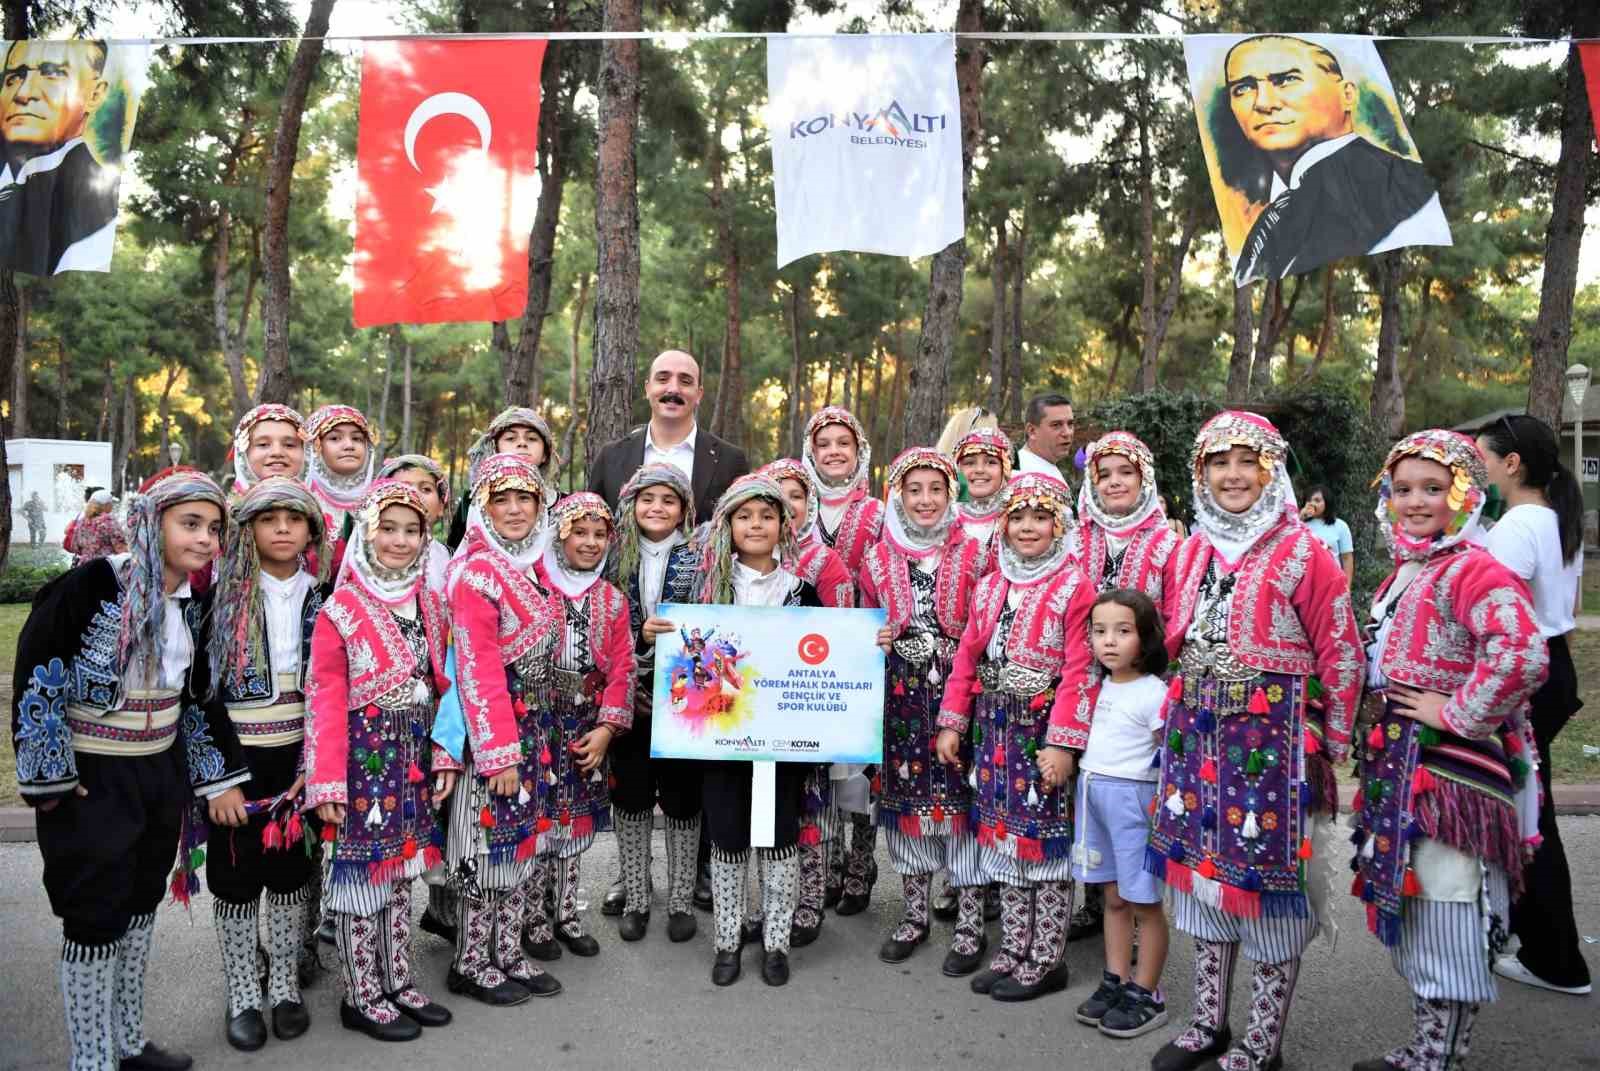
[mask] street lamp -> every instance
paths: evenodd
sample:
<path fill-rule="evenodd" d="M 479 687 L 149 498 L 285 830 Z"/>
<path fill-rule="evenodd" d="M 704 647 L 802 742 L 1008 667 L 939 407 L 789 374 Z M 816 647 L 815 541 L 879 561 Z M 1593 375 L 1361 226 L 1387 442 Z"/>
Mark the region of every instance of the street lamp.
<path fill-rule="evenodd" d="M 1570 366 L 1565 373 L 1567 392 L 1573 403 L 1574 411 L 1574 470 L 1581 487 L 1584 480 L 1584 469 L 1582 448 L 1583 428 L 1583 404 L 1591 379 L 1591 370 L 1585 365 L 1580 363 Z"/>
<path fill-rule="evenodd" d="M 175 468 L 179 463 L 183 448 L 181 442 L 177 440 L 172 440 L 169 445 L 168 452 L 170 463 Z"/>

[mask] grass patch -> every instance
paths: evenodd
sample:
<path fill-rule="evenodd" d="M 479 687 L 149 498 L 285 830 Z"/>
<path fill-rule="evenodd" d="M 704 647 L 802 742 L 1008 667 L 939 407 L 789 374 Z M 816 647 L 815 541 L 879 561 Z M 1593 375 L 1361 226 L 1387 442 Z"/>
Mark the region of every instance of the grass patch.
<path fill-rule="evenodd" d="M 1600 756 L 1584 756 L 1583 745 L 1600 748 L 1600 630 L 1577 630 L 1570 634 L 1569 643 L 1577 677 L 1579 694 L 1585 705 L 1568 723 L 1553 743 L 1551 759 L 1555 781 L 1573 783 L 1600 783 Z"/>

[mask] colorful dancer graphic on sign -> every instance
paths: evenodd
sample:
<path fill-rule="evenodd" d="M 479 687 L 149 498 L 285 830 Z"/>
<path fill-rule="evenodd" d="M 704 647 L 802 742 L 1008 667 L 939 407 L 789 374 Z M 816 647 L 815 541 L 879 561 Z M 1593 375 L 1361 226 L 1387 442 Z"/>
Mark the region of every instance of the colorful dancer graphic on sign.
<path fill-rule="evenodd" d="M 750 656 L 735 633 L 718 634 L 716 629 L 680 628 L 682 647 L 667 659 L 671 712 L 685 722 L 697 736 L 709 729 L 730 730 L 749 720 L 753 712 L 753 702 L 759 671 L 749 664 Z"/>

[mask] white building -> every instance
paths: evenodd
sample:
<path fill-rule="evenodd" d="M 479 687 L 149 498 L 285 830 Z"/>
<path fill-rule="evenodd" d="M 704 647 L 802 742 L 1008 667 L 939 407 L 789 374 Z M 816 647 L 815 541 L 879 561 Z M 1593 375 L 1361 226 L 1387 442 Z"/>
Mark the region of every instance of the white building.
<path fill-rule="evenodd" d="M 83 511 L 85 487 L 112 487 L 112 446 L 111 442 L 23 438 L 6 441 L 12 520 L 12 542 L 25 545 L 30 535 L 22 508 L 32 493 L 37 492 L 45 504 L 46 542 L 59 543 L 66 525 Z"/>

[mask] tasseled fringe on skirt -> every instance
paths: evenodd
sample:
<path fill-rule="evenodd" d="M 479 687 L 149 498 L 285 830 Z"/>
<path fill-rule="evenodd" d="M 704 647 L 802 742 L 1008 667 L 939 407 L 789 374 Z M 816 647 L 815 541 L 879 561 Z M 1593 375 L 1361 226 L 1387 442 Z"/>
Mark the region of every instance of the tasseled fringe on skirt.
<path fill-rule="evenodd" d="M 444 854 L 437 845 L 428 844 L 409 859 L 402 854 L 374 861 L 350 860 L 335 860 L 332 866 L 329 880 L 331 885 L 367 883 L 377 885 L 389 883 L 409 876 L 414 877 L 442 863 Z"/>
<path fill-rule="evenodd" d="M 961 836 L 966 834 L 970 827 L 969 818 L 966 812 L 947 813 L 939 818 L 917 813 L 899 814 L 886 811 L 880 803 L 876 824 L 884 828 L 893 828 L 906 837 L 951 836 Z"/>
<path fill-rule="evenodd" d="M 1013 856 L 1022 861 L 1035 862 L 1053 861 L 1067 858 L 1071 855 L 1072 839 L 1070 835 L 1051 838 L 1039 838 L 1035 836 L 1019 835 L 1004 828 L 1003 824 L 992 825 L 978 821 L 975 838 L 980 846 L 988 847 Z"/>
<path fill-rule="evenodd" d="M 1366 905 L 1366 915 L 1369 932 L 1373 933 L 1385 947 L 1393 948 L 1401 942 L 1402 920 L 1399 915 L 1381 911 L 1375 903 L 1369 902 Z"/>
<path fill-rule="evenodd" d="M 1425 835 L 1467 854 L 1476 856 L 1503 869 L 1506 873 L 1512 899 L 1519 897 L 1523 889 L 1523 871 L 1522 840 L 1514 807 L 1434 772 L 1434 786 L 1413 800 L 1415 819 Z"/>
<path fill-rule="evenodd" d="M 1151 847 L 1146 847 L 1145 870 L 1163 880 L 1169 886 L 1229 915 L 1244 918 L 1309 917 L 1308 901 L 1305 892 L 1275 892 L 1242 888 L 1205 876 L 1186 864 L 1173 859 Z M 1258 879 L 1253 870 L 1246 877 Z"/>
<path fill-rule="evenodd" d="M 535 830 L 531 830 L 520 840 L 502 842 L 491 846 L 488 853 L 488 858 L 491 865 L 508 863 L 513 861 L 522 862 L 533 858 L 538 852 L 539 833 Z"/>

